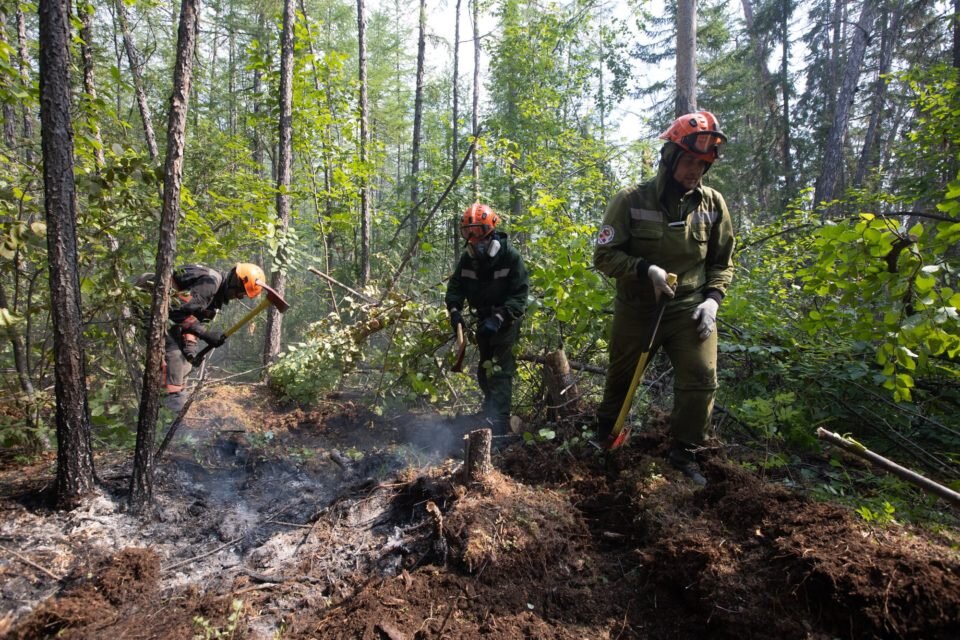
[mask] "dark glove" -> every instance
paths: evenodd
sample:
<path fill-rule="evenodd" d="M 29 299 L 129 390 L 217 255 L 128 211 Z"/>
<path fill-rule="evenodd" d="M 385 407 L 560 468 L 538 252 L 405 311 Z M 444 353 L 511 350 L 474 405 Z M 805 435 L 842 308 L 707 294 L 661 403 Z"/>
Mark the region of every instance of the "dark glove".
<path fill-rule="evenodd" d="M 216 347 L 222 346 L 226 340 L 226 336 L 221 332 L 214 330 L 211 330 L 196 334 L 209 345 Z"/>
<path fill-rule="evenodd" d="M 190 341 L 184 340 L 181 350 L 185 358 L 189 363 L 194 364 L 199 350 L 199 342 L 195 340 Z"/>
<path fill-rule="evenodd" d="M 504 320 L 503 316 L 498 313 L 486 317 L 482 322 L 477 332 L 479 337 L 486 337 L 494 335 L 499 331 L 503 324 Z"/>
<path fill-rule="evenodd" d="M 466 325 L 461 313 L 458 309 L 454 308 L 449 309 L 451 327 L 455 338 L 457 334 L 458 327 L 463 327 L 465 330 Z"/>

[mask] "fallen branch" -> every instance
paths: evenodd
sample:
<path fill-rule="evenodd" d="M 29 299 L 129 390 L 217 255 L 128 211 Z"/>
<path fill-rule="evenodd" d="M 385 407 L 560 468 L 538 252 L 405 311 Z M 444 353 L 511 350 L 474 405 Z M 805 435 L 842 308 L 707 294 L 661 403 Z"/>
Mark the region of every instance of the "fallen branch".
<path fill-rule="evenodd" d="M 860 443 L 821 428 L 817 428 L 817 437 L 830 443 L 848 452 L 870 461 L 900 478 L 909 482 L 934 495 L 950 502 L 953 506 L 960 507 L 960 494 L 951 489 L 906 468 L 869 450 Z"/>
<path fill-rule="evenodd" d="M 209 551 L 199 555 L 173 564 L 166 567 L 162 568 L 162 572 L 168 572 L 179 567 L 190 564 L 200 559 L 210 556 L 243 540 L 245 536 L 240 536 Z"/>
<path fill-rule="evenodd" d="M 36 563 L 22 555 L 18 552 L 10 549 L 4 546 L 0 545 L 0 549 L 12 555 L 22 562 L 42 572 L 57 581 L 63 580 L 63 577 L 56 575 L 51 571 Z"/>
<path fill-rule="evenodd" d="M 308 267 L 308 271 L 324 279 L 329 283 L 337 285 L 365 302 L 372 304 L 379 304 L 375 299 L 352 288 L 345 284 L 338 281 L 327 274 L 320 271 L 313 267 Z"/>

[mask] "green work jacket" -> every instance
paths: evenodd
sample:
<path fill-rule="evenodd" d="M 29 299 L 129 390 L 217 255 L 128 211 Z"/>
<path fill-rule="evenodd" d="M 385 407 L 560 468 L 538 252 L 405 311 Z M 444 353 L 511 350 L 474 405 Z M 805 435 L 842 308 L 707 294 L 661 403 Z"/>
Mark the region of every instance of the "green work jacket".
<path fill-rule="evenodd" d="M 633 308 L 647 310 L 656 306 L 653 285 L 646 273 L 637 274 L 638 265 L 653 264 L 678 276 L 678 287 L 670 308 L 695 307 L 708 294 L 720 301 L 732 279 L 733 265 L 732 258 L 735 242 L 731 218 L 722 195 L 717 191 L 701 184 L 668 207 L 666 194 L 669 166 L 663 162 L 656 178 L 631 188 L 621 190 L 608 205 L 597 237 L 594 254 L 594 264 L 599 271 L 616 279 L 618 302 Z"/>

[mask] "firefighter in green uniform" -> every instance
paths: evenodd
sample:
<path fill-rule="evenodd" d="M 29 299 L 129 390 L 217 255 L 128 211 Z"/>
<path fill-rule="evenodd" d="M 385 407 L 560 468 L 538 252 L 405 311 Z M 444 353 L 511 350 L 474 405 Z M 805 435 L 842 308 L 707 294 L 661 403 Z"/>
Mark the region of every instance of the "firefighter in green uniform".
<path fill-rule="evenodd" d="M 527 305 L 528 279 L 523 260 L 517 250 L 510 245 L 507 234 L 495 229 L 501 219 L 488 205 L 474 202 L 462 215 L 459 226 L 461 235 L 466 241 L 466 248 L 448 282 L 445 298 L 452 328 L 456 336 L 458 326 L 467 327 L 463 314 L 465 302 L 476 321 L 476 340 L 480 355 L 477 378 L 484 396 L 482 415 L 490 422 L 494 435 L 508 435 L 513 381 L 516 365 L 512 350 L 518 338 L 522 318 Z"/>
<path fill-rule="evenodd" d="M 670 463 L 699 485 L 707 483 L 697 463 L 696 450 L 705 441 L 718 385 L 716 315 L 732 277 L 735 239 L 730 215 L 721 193 L 702 184 L 701 178 L 719 156 L 719 145 L 727 141 L 714 114 L 702 111 L 681 116 L 660 137 L 666 141 L 661 150 L 658 175 L 652 180 L 619 192 L 608 206 L 595 245 L 594 264 L 603 274 L 616 279 L 617 294 L 609 350 L 609 365 L 602 402 L 597 411 L 598 436 L 607 446 L 640 356 L 649 340 L 660 295 L 670 298 L 655 337 L 652 353 L 662 346 L 674 367 L 674 402 L 670 425 L 671 437 Z M 667 283 L 667 273 L 678 275 L 675 291 Z"/>

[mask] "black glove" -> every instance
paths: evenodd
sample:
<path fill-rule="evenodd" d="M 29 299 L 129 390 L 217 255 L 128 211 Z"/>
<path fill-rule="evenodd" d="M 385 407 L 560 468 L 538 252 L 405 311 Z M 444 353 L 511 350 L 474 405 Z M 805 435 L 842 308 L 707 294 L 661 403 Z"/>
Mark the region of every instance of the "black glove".
<path fill-rule="evenodd" d="M 185 358 L 189 363 L 194 364 L 199 350 L 199 342 L 195 340 L 189 341 L 184 340 L 181 350 Z"/>
<path fill-rule="evenodd" d="M 209 345 L 213 347 L 220 347 L 226 342 L 226 336 L 222 333 L 215 330 L 207 330 L 198 325 L 195 325 L 185 330 L 186 333 L 190 333 L 204 340 Z"/>
<path fill-rule="evenodd" d="M 226 336 L 221 332 L 214 330 L 211 330 L 196 334 L 209 345 L 216 347 L 222 346 L 226 340 Z"/>
<path fill-rule="evenodd" d="M 504 320 L 503 316 L 498 313 L 489 316 L 483 320 L 477 332 L 479 337 L 486 337 L 494 335 L 499 331 L 503 324 Z"/>
<path fill-rule="evenodd" d="M 449 309 L 451 327 L 455 338 L 457 334 L 458 327 L 463 327 L 465 330 L 466 325 L 461 313 L 458 309 L 454 308 Z"/>

